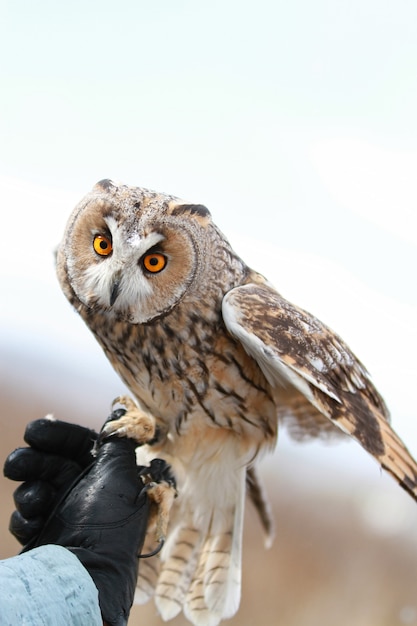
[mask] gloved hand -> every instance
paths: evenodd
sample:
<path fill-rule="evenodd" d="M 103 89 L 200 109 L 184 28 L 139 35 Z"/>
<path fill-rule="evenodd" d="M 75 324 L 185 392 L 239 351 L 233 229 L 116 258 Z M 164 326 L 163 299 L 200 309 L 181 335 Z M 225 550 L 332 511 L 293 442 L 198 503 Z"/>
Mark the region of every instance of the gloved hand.
<path fill-rule="evenodd" d="M 7 458 L 4 467 L 4 475 L 8 478 L 23 483 L 13 492 L 16 509 L 11 516 L 9 530 L 21 544 L 25 545 L 35 540 L 58 501 L 84 469 L 94 461 L 92 450 L 98 436 L 96 432 L 82 426 L 48 418 L 42 418 L 29 423 L 24 434 L 24 440 L 30 447 L 16 449 Z"/>
<path fill-rule="evenodd" d="M 137 443 L 130 439 L 111 436 L 100 441 L 97 457 L 80 475 L 59 502 L 41 530 L 23 550 L 46 544 L 56 544 L 66 547 L 76 555 L 91 575 L 99 591 L 99 602 L 104 621 L 111 626 L 122 626 L 126 624 L 133 600 L 138 570 L 138 559 L 145 535 L 150 506 L 142 480 L 143 468 L 137 468 L 135 450 Z M 73 472 L 82 468 L 89 461 L 93 459 L 91 451 L 96 435 L 90 431 L 61 422 L 48 422 L 30 428 L 43 431 L 40 444 L 38 436 L 35 452 L 39 452 L 34 462 L 35 474 L 42 485 L 59 490 L 49 499 L 38 498 L 44 503 L 40 508 L 42 515 L 73 476 Z M 26 463 L 22 451 L 16 451 L 6 460 L 5 474 L 12 478 L 24 475 L 20 468 Z M 56 454 L 41 453 L 39 447 L 47 452 L 59 452 L 65 460 L 63 464 L 64 470 L 61 476 Z M 82 455 L 75 455 L 70 436 L 81 441 Z M 68 440 L 60 436 L 65 430 L 69 436 Z M 115 414 L 115 420 L 121 416 L 120 408 Z M 58 475 L 52 479 L 51 467 Z M 26 504 L 31 512 L 34 502 Z M 28 459 L 34 456 L 25 452 Z"/>

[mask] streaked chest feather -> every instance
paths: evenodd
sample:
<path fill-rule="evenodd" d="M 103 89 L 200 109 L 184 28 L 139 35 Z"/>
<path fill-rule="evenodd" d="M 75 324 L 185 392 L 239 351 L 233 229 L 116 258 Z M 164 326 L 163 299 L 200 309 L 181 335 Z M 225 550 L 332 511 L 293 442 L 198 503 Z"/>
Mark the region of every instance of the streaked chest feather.
<path fill-rule="evenodd" d="M 186 431 L 191 420 L 197 418 L 210 425 L 232 430 L 239 435 L 249 434 L 258 441 L 275 439 L 276 429 L 276 408 L 271 389 L 259 368 L 239 344 L 228 334 L 220 317 L 207 320 L 191 316 L 181 319 L 168 317 L 154 324 L 144 325 L 134 325 L 121 322 L 97 325 L 98 329 L 95 333 L 113 366 L 144 408 L 150 412 L 170 430 L 179 434 Z"/>

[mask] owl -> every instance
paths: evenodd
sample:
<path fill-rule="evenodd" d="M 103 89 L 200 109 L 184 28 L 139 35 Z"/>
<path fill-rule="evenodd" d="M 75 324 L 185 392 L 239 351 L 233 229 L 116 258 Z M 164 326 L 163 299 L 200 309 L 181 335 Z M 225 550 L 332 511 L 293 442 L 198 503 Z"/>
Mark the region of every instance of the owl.
<path fill-rule="evenodd" d="M 111 363 L 136 400 L 139 409 L 130 411 L 132 419 L 151 426 L 140 453 L 148 458 L 162 457 L 173 466 L 179 494 L 172 507 L 166 542 L 159 556 L 141 564 L 138 586 L 139 602 L 153 596 L 163 620 L 172 618 L 182 611 L 195 626 L 214 626 L 237 611 L 240 599 L 243 512 L 246 488 L 258 508 L 267 534 L 272 534 L 269 510 L 254 466 L 263 453 L 275 447 L 278 424 L 286 424 L 296 437 L 319 436 L 340 431 L 354 437 L 411 496 L 417 498 L 417 465 L 390 425 L 388 411 L 366 370 L 340 337 L 309 313 L 285 300 L 263 276 L 249 268 L 230 246 L 204 205 L 187 203 L 173 196 L 103 180 L 80 202 L 71 215 L 57 253 L 57 271 L 62 290 L 97 339 Z M 126 430 L 129 412 L 117 427 Z"/>

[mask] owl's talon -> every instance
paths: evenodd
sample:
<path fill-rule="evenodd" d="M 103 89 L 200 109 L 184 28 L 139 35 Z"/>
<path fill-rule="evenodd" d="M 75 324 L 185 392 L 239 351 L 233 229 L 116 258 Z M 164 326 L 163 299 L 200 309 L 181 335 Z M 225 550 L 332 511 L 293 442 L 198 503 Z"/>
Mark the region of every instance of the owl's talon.
<path fill-rule="evenodd" d="M 126 411 L 134 411 L 139 410 L 137 405 L 133 399 L 130 396 L 124 395 L 120 396 L 118 396 L 113 400 L 111 405 L 112 409 L 118 404 L 122 406 L 123 407 L 125 407 Z"/>
<path fill-rule="evenodd" d="M 115 435 L 115 436 L 131 438 L 136 441 L 138 445 L 143 445 L 151 441 L 155 438 L 156 424 L 155 419 L 147 414 L 139 408 L 133 400 L 127 396 L 120 396 L 113 401 L 112 408 L 117 404 L 127 407 L 114 410 L 109 419 L 104 425 L 100 433 L 98 441 L 98 446 L 104 438 Z"/>
<path fill-rule="evenodd" d="M 176 483 L 170 467 L 166 462 L 160 459 L 153 459 L 151 463 L 150 467 L 143 467 L 139 473 L 145 485 L 145 489 L 151 502 L 151 512 L 149 526 L 155 525 L 155 534 L 159 547 L 155 550 L 141 557 L 144 558 L 158 553 L 162 548 L 166 538 L 170 511 L 174 500 L 177 496 Z"/>
<path fill-rule="evenodd" d="M 139 554 L 138 557 L 139 558 L 143 559 L 152 557 L 158 554 L 162 549 L 166 540 L 162 539 L 156 549 L 155 549 L 150 552 L 143 554 Z"/>
<path fill-rule="evenodd" d="M 145 485 L 155 485 L 164 482 L 176 489 L 176 480 L 171 467 L 165 460 L 158 458 L 151 459 L 150 466 L 144 466 L 138 471 Z"/>

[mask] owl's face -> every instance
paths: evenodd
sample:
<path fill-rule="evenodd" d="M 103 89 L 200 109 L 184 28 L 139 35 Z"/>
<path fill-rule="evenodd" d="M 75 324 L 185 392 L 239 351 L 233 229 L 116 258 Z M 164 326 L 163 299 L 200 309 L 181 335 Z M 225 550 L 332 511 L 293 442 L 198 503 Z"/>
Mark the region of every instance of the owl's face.
<path fill-rule="evenodd" d="M 168 312 L 175 306 L 192 284 L 198 272 L 202 238 L 198 232 L 208 224 L 210 215 L 207 209 L 199 205 L 188 205 L 171 196 L 166 196 L 142 189 L 118 186 L 108 181 L 101 181 L 76 208 L 71 216 L 62 242 L 58 250 L 57 263 L 60 281 L 70 300 L 78 300 L 90 309 L 98 310 L 130 323 L 145 323 Z"/>

